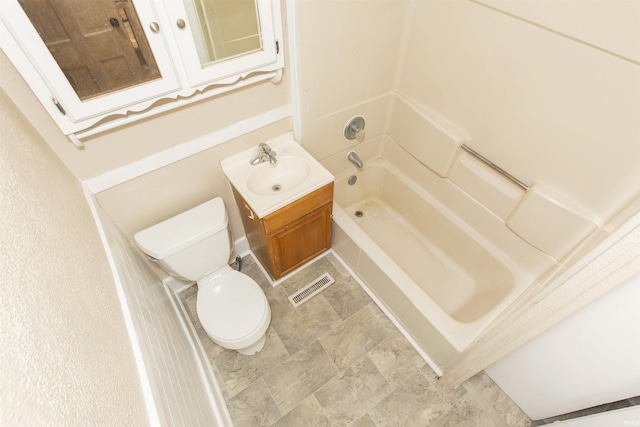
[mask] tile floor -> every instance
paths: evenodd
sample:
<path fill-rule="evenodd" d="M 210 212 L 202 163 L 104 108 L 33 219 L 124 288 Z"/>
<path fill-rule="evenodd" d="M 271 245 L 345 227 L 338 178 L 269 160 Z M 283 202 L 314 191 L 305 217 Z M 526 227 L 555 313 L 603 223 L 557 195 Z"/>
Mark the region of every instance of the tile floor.
<path fill-rule="evenodd" d="M 256 280 L 265 291 L 272 310 L 272 321 L 268 330 L 265 348 L 254 356 L 246 356 L 219 347 L 208 338 L 196 316 L 196 290 L 195 285 L 180 294 L 201 340 L 225 397 L 232 418 L 236 426 L 360 426 L 385 426 L 528 427 L 532 422 L 483 371 L 454 390 L 440 388 L 435 374 L 332 254 L 328 254 L 276 287 L 272 287 L 250 257 L 244 257 L 242 271 Z M 326 272 L 330 273 L 336 282 L 314 298 L 297 308 L 289 302 L 288 296 Z"/>

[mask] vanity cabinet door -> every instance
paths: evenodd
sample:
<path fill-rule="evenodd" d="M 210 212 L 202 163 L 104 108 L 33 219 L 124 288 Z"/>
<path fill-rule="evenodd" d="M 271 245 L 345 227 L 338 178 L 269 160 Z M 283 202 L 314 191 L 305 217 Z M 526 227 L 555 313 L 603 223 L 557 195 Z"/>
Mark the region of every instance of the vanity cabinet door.
<path fill-rule="evenodd" d="M 333 182 L 299 199 L 261 219 L 257 217 L 240 194 L 232 187 L 234 197 L 241 213 L 246 236 L 252 251 L 272 279 L 278 279 L 330 248 L 331 232 L 331 221 L 333 194 Z"/>
<path fill-rule="evenodd" d="M 273 261 L 274 275 L 278 279 L 330 248 L 331 230 L 331 220 L 332 204 L 328 203 L 322 207 L 308 214 L 280 230 L 268 235 L 268 247 Z"/>

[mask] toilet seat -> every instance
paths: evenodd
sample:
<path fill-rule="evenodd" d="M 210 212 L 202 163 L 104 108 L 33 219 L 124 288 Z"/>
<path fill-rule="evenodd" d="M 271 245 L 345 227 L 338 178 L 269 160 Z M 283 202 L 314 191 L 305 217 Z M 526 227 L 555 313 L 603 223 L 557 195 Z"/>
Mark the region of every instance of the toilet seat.
<path fill-rule="evenodd" d="M 198 283 L 197 305 L 196 310 L 201 323 L 208 335 L 215 341 L 227 348 L 234 349 L 240 349 L 255 343 L 257 338 L 264 334 L 269 324 L 270 318 L 270 309 L 267 299 L 259 285 L 251 278 L 235 270 L 229 268 L 229 270 L 209 280 L 205 279 Z"/>

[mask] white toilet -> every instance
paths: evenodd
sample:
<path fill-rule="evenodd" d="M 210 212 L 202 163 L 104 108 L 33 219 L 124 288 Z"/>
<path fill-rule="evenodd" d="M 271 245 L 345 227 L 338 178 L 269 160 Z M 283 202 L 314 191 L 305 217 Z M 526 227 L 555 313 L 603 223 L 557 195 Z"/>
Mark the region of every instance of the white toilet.
<path fill-rule="evenodd" d="M 190 281 L 196 281 L 198 286 L 197 301 L 197 314 L 204 329 L 211 339 L 222 347 L 235 350 L 242 354 L 251 355 L 261 350 L 265 342 L 265 334 L 271 319 L 271 311 L 264 292 L 253 279 L 231 268 L 228 264 L 232 247 L 231 236 L 228 225 L 228 216 L 223 200 L 218 197 L 167 220 L 135 234 L 134 238 L 139 248 L 149 256 L 172 276 Z"/>

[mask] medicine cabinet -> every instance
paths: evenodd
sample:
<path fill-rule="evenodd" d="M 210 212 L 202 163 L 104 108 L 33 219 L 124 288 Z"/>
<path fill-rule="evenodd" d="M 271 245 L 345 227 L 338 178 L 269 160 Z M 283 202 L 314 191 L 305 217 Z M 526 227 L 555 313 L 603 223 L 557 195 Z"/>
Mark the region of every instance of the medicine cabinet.
<path fill-rule="evenodd" d="M 79 146 L 81 138 L 123 125 L 140 119 L 266 79 L 279 80 L 284 62 L 281 50 L 282 26 L 279 0 L 43 0 L 5 0 L 0 11 L 0 45 L 62 131 Z"/>

